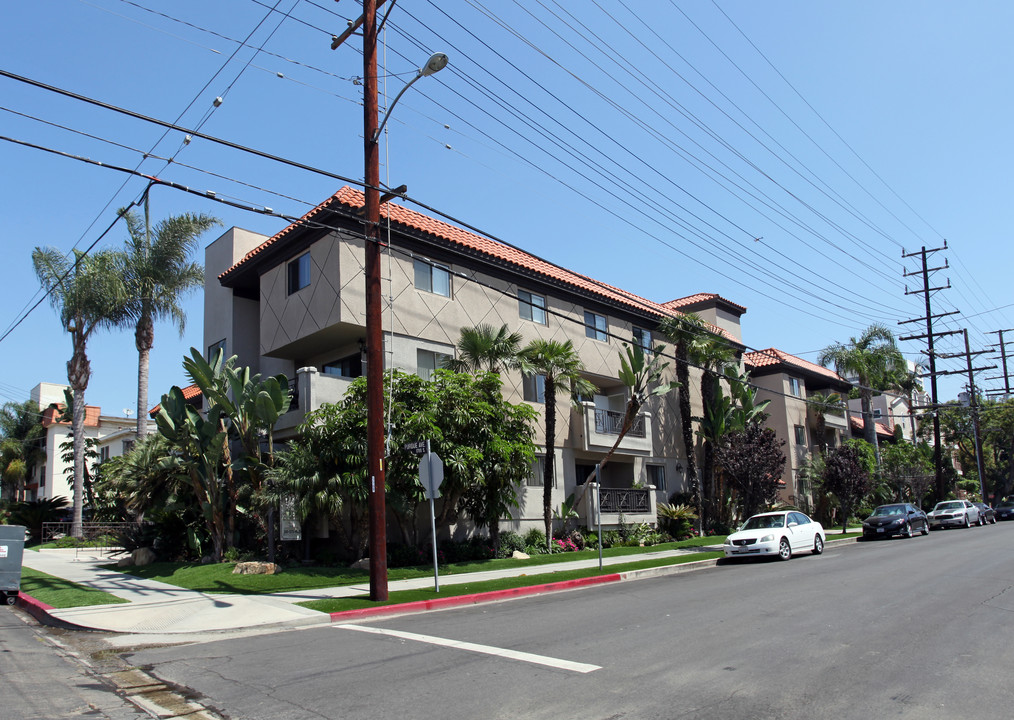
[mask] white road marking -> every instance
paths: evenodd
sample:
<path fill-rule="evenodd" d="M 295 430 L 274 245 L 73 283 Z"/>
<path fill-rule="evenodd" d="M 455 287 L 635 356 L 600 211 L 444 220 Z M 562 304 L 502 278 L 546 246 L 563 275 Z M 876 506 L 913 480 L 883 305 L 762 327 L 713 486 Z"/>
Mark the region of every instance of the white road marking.
<path fill-rule="evenodd" d="M 582 663 L 490 646 L 407 632 L 367 626 L 345 624 L 334 626 L 338 629 L 343 629 L 389 636 L 463 650 L 491 655 L 582 673 L 587 673 L 600 669 L 600 666 Z"/>

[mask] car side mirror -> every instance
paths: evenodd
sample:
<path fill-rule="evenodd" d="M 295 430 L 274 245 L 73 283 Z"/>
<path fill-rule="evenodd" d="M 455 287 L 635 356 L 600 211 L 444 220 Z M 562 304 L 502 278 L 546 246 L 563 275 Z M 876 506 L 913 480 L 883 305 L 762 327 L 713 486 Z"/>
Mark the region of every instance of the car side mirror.
<path fill-rule="evenodd" d="M 798 524 L 798 523 L 794 521 L 788 524 L 788 527 L 791 528 L 799 525 Z"/>

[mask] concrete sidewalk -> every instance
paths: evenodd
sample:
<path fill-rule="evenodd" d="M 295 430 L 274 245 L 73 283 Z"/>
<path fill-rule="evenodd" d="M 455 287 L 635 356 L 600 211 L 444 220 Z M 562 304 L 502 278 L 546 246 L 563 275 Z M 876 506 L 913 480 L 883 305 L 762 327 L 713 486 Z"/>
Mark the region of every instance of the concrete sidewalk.
<path fill-rule="evenodd" d="M 111 562 L 109 556 L 72 550 L 25 551 L 23 563 L 26 567 L 109 593 L 129 602 L 121 604 L 64 609 L 38 608 L 44 616 L 83 629 L 147 636 L 149 640 L 163 636 L 183 637 L 217 632 L 316 625 L 330 622 L 329 616 L 294 604 L 306 600 L 364 595 L 369 592 L 368 583 L 288 592 L 266 595 L 208 594 L 100 568 Z M 441 587 L 523 575 L 551 574 L 572 570 L 598 567 L 598 558 L 584 559 L 547 565 L 538 563 L 537 556 L 529 566 L 440 577 Z M 697 552 L 721 550 L 721 545 L 703 548 L 652 551 L 603 559 L 604 575 L 610 566 L 663 557 L 676 557 Z M 433 576 L 389 582 L 390 592 L 433 587 Z M 827 532 L 829 545 L 840 531 Z M 666 574 L 663 569 L 653 569 L 652 574 Z M 488 600 L 503 599 L 492 593 Z M 704 562 L 708 566 L 716 564 L 713 560 Z M 680 566 L 672 566 L 672 572 L 679 571 Z M 850 538 L 832 543 L 854 541 Z M 554 589 L 565 589 L 558 584 Z"/>

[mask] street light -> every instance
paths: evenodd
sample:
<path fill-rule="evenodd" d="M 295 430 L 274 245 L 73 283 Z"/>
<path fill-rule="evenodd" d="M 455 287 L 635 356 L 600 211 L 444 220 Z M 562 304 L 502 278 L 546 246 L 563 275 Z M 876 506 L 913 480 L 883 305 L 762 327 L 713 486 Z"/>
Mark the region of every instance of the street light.
<path fill-rule="evenodd" d="M 378 137 L 394 106 L 407 89 L 418 79 L 440 71 L 447 63 L 447 55 L 435 53 L 399 93 L 388 109 L 382 124 L 378 127 L 377 34 L 376 14 L 377 0 L 364 0 L 362 23 L 364 42 L 364 92 L 365 238 L 367 389 L 367 457 L 369 489 L 370 600 L 385 602 L 388 598 L 386 550 L 386 514 L 384 449 L 382 297 L 381 288 L 380 207 Z"/>

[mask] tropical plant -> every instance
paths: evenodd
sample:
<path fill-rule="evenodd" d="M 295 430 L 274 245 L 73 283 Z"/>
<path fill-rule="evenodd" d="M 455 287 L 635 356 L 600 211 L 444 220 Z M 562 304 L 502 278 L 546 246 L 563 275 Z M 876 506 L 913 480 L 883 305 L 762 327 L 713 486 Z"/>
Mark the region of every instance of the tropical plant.
<path fill-rule="evenodd" d="M 149 196 L 146 191 L 144 198 L 144 218 L 123 208 L 120 213 L 126 222 L 129 235 L 125 248 L 124 280 L 126 296 L 125 312 L 119 322 L 134 330 L 136 348 L 138 352 L 137 420 L 136 431 L 138 440 L 147 434 L 149 356 L 154 343 L 155 322 L 170 320 L 178 330 L 182 339 L 187 320 L 181 302 L 185 295 L 203 286 L 203 267 L 190 259 L 199 247 L 198 238 L 208 229 L 221 223 L 218 219 L 207 215 L 186 214 L 170 217 L 159 222 L 152 228 L 150 223 Z"/>
<path fill-rule="evenodd" d="M 843 415 L 845 411 L 844 400 L 839 393 L 831 392 L 827 393 L 819 391 L 808 392 L 806 400 L 807 406 L 814 416 L 815 420 L 815 434 L 817 441 L 818 453 L 823 454 L 827 451 L 826 431 L 827 425 L 826 416 L 830 414 L 835 415 Z"/>
<path fill-rule="evenodd" d="M 699 339 L 691 349 L 691 358 L 702 370 L 700 387 L 704 416 L 695 418 L 701 427 L 697 434 L 703 439 L 702 447 L 703 455 L 701 468 L 703 524 L 708 525 L 721 521 L 721 502 L 716 481 L 714 456 L 716 443 L 729 427 L 725 417 L 726 411 L 731 409 L 731 401 L 727 406 L 721 394 L 721 381 L 726 375 L 726 371 L 734 367 L 735 354 L 729 344 L 717 336 L 710 335 Z"/>
<path fill-rule="evenodd" d="M 662 503 L 657 506 L 657 515 L 659 519 L 659 523 L 673 538 L 680 539 L 690 534 L 692 523 L 698 517 L 691 505 Z"/>
<path fill-rule="evenodd" d="M 552 525 L 552 498 L 555 452 L 557 405 L 557 393 L 567 390 L 572 398 L 581 393 L 589 394 L 594 392 L 593 386 L 580 375 L 583 365 L 578 354 L 570 340 L 563 342 L 541 339 L 532 340 L 521 352 L 519 365 L 523 372 L 543 375 L 545 384 L 545 441 L 546 453 L 544 465 L 543 512 L 547 551 L 551 551 Z"/>
<path fill-rule="evenodd" d="M 686 457 L 686 475 L 688 487 L 695 496 L 699 516 L 701 508 L 700 483 L 698 476 L 696 451 L 693 428 L 690 391 L 690 364 L 697 362 L 700 343 L 709 336 L 706 322 L 694 313 L 686 313 L 663 319 L 659 326 L 659 331 L 674 344 L 674 350 L 676 361 L 675 369 L 677 380 L 680 386 L 679 399 L 680 426 Z"/>
<path fill-rule="evenodd" d="M 907 371 L 904 359 L 896 344 L 894 334 L 884 326 L 876 324 L 869 326 L 858 338 L 852 337 L 847 344 L 835 343 L 823 349 L 818 358 L 819 363 L 827 367 L 834 366 L 835 372 L 844 377 L 854 377 L 858 385 L 864 425 L 864 439 L 877 451 L 877 435 L 872 409 L 872 400 L 874 392 L 887 389 L 898 375 Z"/>
<path fill-rule="evenodd" d="M 41 442 L 46 433 L 40 422 L 41 418 L 38 404 L 31 400 L 24 402 L 6 402 L 0 409 L 0 479 L 5 497 L 12 500 L 21 500 L 26 478 L 30 476 L 35 466 L 44 460 Z"/>
<path fill-rule="evenodd" d="M 63 514 L 68 505 L 67 498 L 62 496 L 15 503 L 11 508 L 11 523 L 17 525 L 21 525 L 27 528 L 32 538 L 39 543 L 43 538 L 43 523 L 58 521 Z"/>
<path fill-rule="evenodd" d="M 61 326 L 72 338 L 72 356 L 68 364 L 68 379 L 75 398 L 72 426 L 75 439 L 72 528 L 72 536 L 82 536 L 85 396 L 91 374 L 87 351 L 87 343 L 97 329 L 115 326 L 123 316 L 125 293 L 122 275 L 122 255 L 112 251 L 102 251 L 91 253 L 74 250 L 72 258 L 53 248 L 35 247 L 32 256 L 35 273 L 60 317 Z"/>
<path fill-rule="evenodd" d="M 510 333 L 508 326 L 504 324 L 498 329 L 488 324 L 480 324 L 472 328 L 464 327 L 460 329 L 460 337 L 457 344 L 457 357 L 449 359 L 446 363 L 447 368 L 457 372 L 469 372 L 473 373 L 488 372 L 499 373 L 505 370 L 517 367 L 519 354 L 523 337 L 520 332 Z"/>

